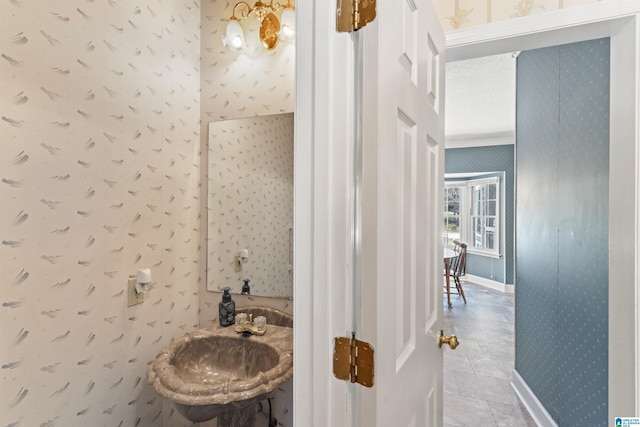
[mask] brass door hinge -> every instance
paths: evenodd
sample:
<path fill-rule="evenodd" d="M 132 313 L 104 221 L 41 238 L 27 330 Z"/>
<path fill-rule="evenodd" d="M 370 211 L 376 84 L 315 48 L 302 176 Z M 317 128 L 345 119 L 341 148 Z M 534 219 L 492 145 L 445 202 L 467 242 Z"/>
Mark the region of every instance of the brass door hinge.
<path fill-rule="evenodd" d="M 334 338 L 333 372 L 335 377 L 341 380 L 347 380 L 353 383 L 358 383 L 366 387 L 372 387 L 374 383 L 374 348 L 368 343 L 361 341 L 355 339 L 355 333 L 352 338 L 342 337 L 338 337 Z"/>
<path fill-rule="evenodd" d="M 359 30 L 375 19 L 376 15 L 376 0 L 337 0 L 337 10 L 336 14 L 337 30 L 339 32 L 350 32 Z"/>

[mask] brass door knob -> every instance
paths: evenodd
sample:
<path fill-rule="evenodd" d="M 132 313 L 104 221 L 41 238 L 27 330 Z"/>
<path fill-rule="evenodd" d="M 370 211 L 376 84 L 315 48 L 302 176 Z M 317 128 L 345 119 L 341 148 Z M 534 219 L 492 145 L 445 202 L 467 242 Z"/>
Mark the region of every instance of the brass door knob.
<path fill-rule="evenodd" d="M 439 347 L 442 347 L 443 344 L 448 344 L 451 349 L 451 350 L 455 350 L 456 347 L 460 344 L 456 336 L 454 335 L 449 336 L 451 337 L 446 337 L 443 333 L 442 329 L 440 332 L 439 341 Z"/>

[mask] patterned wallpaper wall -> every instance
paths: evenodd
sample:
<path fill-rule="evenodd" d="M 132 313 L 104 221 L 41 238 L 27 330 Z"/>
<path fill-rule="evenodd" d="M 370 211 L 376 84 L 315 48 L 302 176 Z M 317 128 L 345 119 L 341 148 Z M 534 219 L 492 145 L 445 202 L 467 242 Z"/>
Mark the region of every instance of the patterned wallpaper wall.
<path fill-rule="evenodd" d="M 0 7 L 0 208 L 0 425 L 16 427 L 47 426 L 190 426 L 152 391 L 145 381 L 147 364 L 166 343 L 198 325 L 200 195 L 199 191 L 200 7 L 196 0 L 93 1 L 2 0 Z M 155 280 L 142 305 L 127 308 L 126 278 L 142 267 L 150 267 Z"/>
<path fill-rule="evenodd" d="M 518 57 L 517 118 L 517 222 L 516 369 L 559 426 L 607 425 L 608 397 L 608 250 L 609 102 L 609 39 L 597 40 L 524 52 Z"/>
<path fill-rule="evenodd" d="M 207 286 L 209 290 L 220 290 L 227 285 L 233 292 L 240 293 L 243 279 L 250 279 L 251 294 L 290 298 L 293 294 L 292 254 L 293 212 L 293 113 L 277 115 L 213 122 L 209 126 L 209 150 L 207 272 Z M 248 263 L 242 263 L 242 271 L 234 272 L 233 256 L 245 248 L 249 251 Z"/>
<path fill-rule="evenodd" d="M 469 253 L 467 260 L 467 273 L 506 284 L 514 284 L 514 264 L 515 260 L 513 244 L 514 234 L 514 215 L 515 197 L 514 193 L 515 181 L 514 145 L 496 145 L 483 147 L 454 148 L 445 150 L 445 173 L 467 173 L 505 171 L 504 187 L 505 222 L 505 247 L 501 249 L 502 257 L 498 259 Z"/>
<path fill-rule="evenodd" d="M 192 327 L 214 321 L 218 294 L 204 291 L 199 217 L 204 211 L 199 183 L 202 173 L 199 155 L 209 121 L 294 111 L 294 45 L 281 44 L 274 52 L 263 51 L 257 44 L 257 26 L 243 21 L 249 47 L 244 53 L 229 53 L 222 47 L 221 36 L 234 3 L 225 0 L 143 0 L 133 3 L 122 0 L 43 1 L 5 0 L 0 5 L 3 24 L 0 29 L 0 174 L 0 268 L 4 279 L 0 285 L 0 375 L 0 424 L 15 426 L 115 425 L 162 426 L 188 425 L 144 383 L 146 364 L 162 346 Z M 517 1 L 433 0 L 448 30 L 593 2 L 597 0 Z M 142 305 L 126 308 L 126 276 L 147 265 L 154 274 L 153 288 Z M 290 310 L 291 301 L 241 297 L 239 304 L 259 302 Z M 279 420 L 285 426 L 292 413 L 285 402 L 278 407 Z"/>
<path fill-rule="evenodd" d="M 221 37 L 225 34 L 228 18 L 232 16 L 232 9 L 237 1 L 221 0 L 202 0 L 202 71 L 201 75 L 202 87 L 201 99 L 203 136 L 206 136 L 207 122 L 261 115 L 268 115 L 293 112 L 294 100 L 295 46 L 293 42 L 281 42 L 272 52 L 264 49 L 258 37 L 258 21 L 252 17 L 241 20 L 247 46 L 242 52 L 230 52 L 223 46 Z"/>
<path fill-rule="evenodd" d="M 208 130 L 209 122 L 223 120 L 294 112 L 294 102 L 295 46 L 291 43 L 282 43 L 273 51 L 266 51 L 259 43 L 256 24 L 252 19 L 242 21 L 248 48 L 241 52 L 230 52 L 223 46 L 221 37 L 225 34 L 226 24 L 235 3 L 227 0 L 204 0 L 202 4 L 201 35 L 202 54 L 201 61 L 201 141 L 203 155 L 208 155 Z M 216 314 L 210 311 L 217 306 L 220 296 L 218 292 L 207 292 L 206 281 L 202 281 L 200 289 L 200 321 L 203 326 L 212 321 Z M 201 178 L 203 182 L 208 182 L 207 170 L 202 169 Z M 201 213 L 205 219 L 208 215 L 206 206 L 202 204 Z M 202 198 L 207 199 L 207 186 L 202 186 Z M 287 300 L 273 302 L 279 306 L 289 304 Z M 202 265 L 200 270 L 202 275 L 206 275 L 206 266 Z M 202 244 L 206 246 L 206 241 L 202 240 Z"/>
<path fill-rule="evenodd" d="M 232 119 L 294 112 L 295 44 L 281 42 L 273 52 L 262 49 L 258 36 L 258 28 L 254 19 L 243 20 L 241 24 L 244 30 L 247 47 L 243 52 L 229 52 L 222 44 L 221 36 L 225 34 L 227 20 L 232 14 L 232 8 L 236 2 L 227 0 L 201 0 L 201 105 L 201 142 L 203 156 L 208 154 L 208 122 Z M 278 418 L 279 426 L 291 426 L 293 416 L 292 405 L 293 393 L 291 380 L 277 390 L 272 401 L 274 416 Z M 203 328 L 217 320 L 217 309 L 221 293 L 206 291 L 206 279 L 200 282 L 200 323 Z M 290 299 L 266 298 L 254 296 L 246 297 L 234 296 L 237 305 L 262 304 L 288 311 L 293 309 Z M 264 412 L 259 415 L 257 424 L 265 425 L 266 416 Z M 208 182 L 207 171 L 204 167 L 201 171 L 202 183 Z M 203 218 L 207 218 L 206 204 L 202 204 L 201 211 Z M 207 188 L 203 185 L 201 194 L 204 201 L 207 197 Z M 206 266 L 201 264 L 200 275 L 206 275 Z M 202 245 L 206 248 L 206 242 L 201 240 Z M 215 421 L 205 425 L 214 426 Z M 203 165 L 207 162 L 203 157 Z M 260 286 L 259 282 L 252 285 Z"/>
<path fill-rule="evenodd" d="M 521 17 L 536 14 L 602 1 L 616 1 L 614 0 L 432 0 L 442 26 L 445 31 L 467 28 Z"/>

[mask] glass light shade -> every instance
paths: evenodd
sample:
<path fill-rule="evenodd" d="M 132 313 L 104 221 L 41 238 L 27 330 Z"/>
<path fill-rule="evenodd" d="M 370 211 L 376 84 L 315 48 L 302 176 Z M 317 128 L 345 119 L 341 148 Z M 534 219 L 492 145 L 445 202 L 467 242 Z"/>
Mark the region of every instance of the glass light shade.
<path fill-rule="evenodd" d="M 243 30 L 238 21 L 234 19 L 230 19 L 227 25 L 226 32 L 226 36 L 222 36 L 223 45 L 228 49 L 232 51 L 237 51 L 242 50 L 245 46 L 245 42 Z"/>
<path fill-rule="evenodd" d="M 285 8 L 281 16 L 281 29 L 279 35 L 282 40 L 292 40 L 295 36 L 295 13 L 293 8 Z"/>

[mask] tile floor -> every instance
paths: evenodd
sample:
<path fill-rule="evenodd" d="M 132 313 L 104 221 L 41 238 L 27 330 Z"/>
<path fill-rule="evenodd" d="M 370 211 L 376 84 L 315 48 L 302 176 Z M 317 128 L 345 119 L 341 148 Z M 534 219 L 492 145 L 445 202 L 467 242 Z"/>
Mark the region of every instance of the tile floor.
<path fill-rule="evenodd" d="M 444 363 L 444 427 L 485 427 L 504 426 L 514 427 L 537 426 L 526 410 L 520 403 L 510 384 L 514 363 L 514 294 L 505 294 L 470 283 L 462 283 L 468 302 L 466 306 L 459 295 L 451 295 L 452 307 L 448 308 L 445 294 L 444 303 L 444 329 L 447 335 L 454 334 L 459 338 L 460 346 L 454 351 L 445 348 Z"/>

